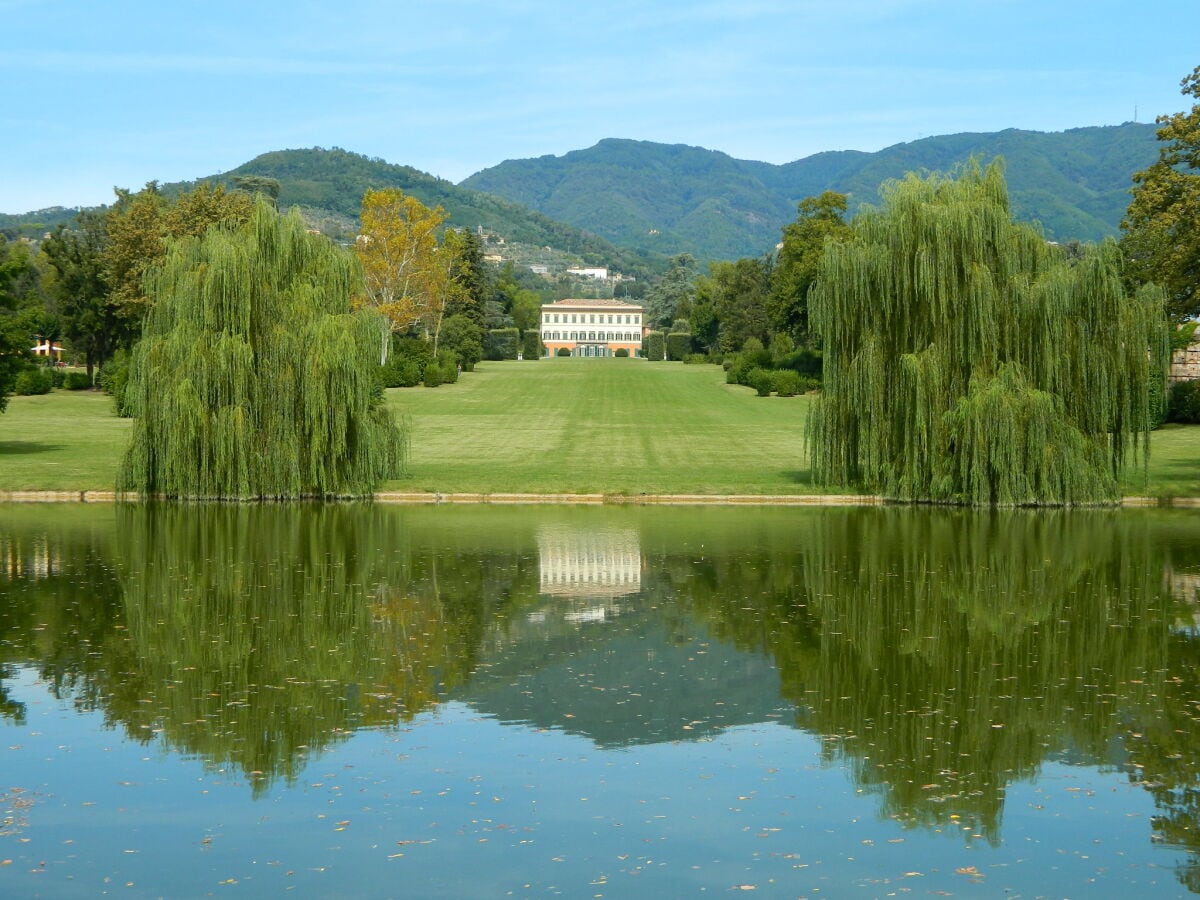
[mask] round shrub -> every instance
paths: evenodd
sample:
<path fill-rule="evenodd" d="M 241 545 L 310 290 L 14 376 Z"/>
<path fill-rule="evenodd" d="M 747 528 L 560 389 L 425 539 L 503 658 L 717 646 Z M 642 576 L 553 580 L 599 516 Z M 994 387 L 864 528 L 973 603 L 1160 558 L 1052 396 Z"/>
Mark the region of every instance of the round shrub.
<path fill-rule="evenodd" d="M 85 390 L 93 388 L 92 382 L 86 372 L 72 371 L 65 374 L 63 386 L 68 390 Z"/>
<path fill-rule="evenodd" d="M 559 347 L 556 352 L 557 357 L 571 357 L 571 350 L 566 347 Z"/>
<path fill-rule="evenodd" d="M 620 358 L 628 358 L 629 354 L 628 348 L 621 347 L 616 349 L 614 356 Z"/>
<path fill-rule="evenodd" d="M 795 371 L 787 369 L 771 372 L 774 391 L 781 397 L 791 397 L 801 392 L 802 388 L 801 376 Z"/>
<path fill-rule="evenodd" d="M 1200 424 L 1200 380 L 1179 381 L 1171 386 L 1167 417 L 1172 422 L 1194 424 Z"/>
<path fill-rule="evenodd" d="M 13 391 L 14 395 L 25 395 L 23 396 L 46 394 L 50 392 L 54 386 L 53 374 L 50 370 L 43 368 L 29 368 L 22 371 L 18 376 Z"/>
<path fill-rule="evenodd" d="M 773 388 L 773 373 L 769 370 L 756 367 L 746 373 L 744 384 L 752 388 L 757 392 L 758 396 L 769 396 Z"/>

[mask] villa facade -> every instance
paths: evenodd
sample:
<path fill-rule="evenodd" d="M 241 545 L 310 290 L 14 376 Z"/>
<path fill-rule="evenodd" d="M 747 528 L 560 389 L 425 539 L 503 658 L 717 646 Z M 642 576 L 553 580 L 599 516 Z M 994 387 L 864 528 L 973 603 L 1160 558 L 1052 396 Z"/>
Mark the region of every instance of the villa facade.
<path fill-rule="evenodd" d="M 645 330 L 643 306 L 610 299 L 565 299 L 541 306 L 541 339 L 544 346 L 544 355 L 551 356 L 558 355 L 559 348 L 567 348 L 572 356 L 601 357 L 614 356 L 619 349 L 625 349 L 630 357 L 640 356 L 642 352 L 642 341 Z"/>

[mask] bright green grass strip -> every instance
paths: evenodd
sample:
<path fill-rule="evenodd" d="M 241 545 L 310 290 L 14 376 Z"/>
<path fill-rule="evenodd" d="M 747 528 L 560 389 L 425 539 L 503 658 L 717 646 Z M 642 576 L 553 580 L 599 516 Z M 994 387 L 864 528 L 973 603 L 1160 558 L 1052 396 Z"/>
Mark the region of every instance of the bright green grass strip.
<path fill-rule="evenodd" d="M 804 459 L 803 428 L 808 405 L 807 398 L 758 398 L 748 388 L 727 386 L 720 368 L 614 359 L 545 359 L 535 362 L 485 364 L 456 383 L 428 391 L 390 392 L 396 410 L 411 415 L 413 426 L 411 478 L 387 483 L 386 489 L 453 492 L 575 492 L 637 495 L 643 493 L 806 493 L 812 491 Z"/>
<path fill-rule="evenodd" d="M 10 397 L 7 411 L 0 415 L 0 490 L 113 490 L 118 462 L 129 440 L 131 421 L 114 415 L 112 398 L 99 392 L 57 390 L 45 395 Z"/>
<path fill-rule="evenodd" d="M 516 363 L 485 363 L 454 385 L 388 391 L 390 405 L 413 420 L 412 476 L 383 484 L 383 490 L 488 493 L 559 493 L 798 494 L 819 492 L 810 484 L 803 434 L 809 398 L 760 398 L 747 388 L 726 385 L 719 367 L 625 360 L 556 359 Z M 111 400 L 100 393 L 58 391 L 39 397 L 11 397 L 7 413 L 0 414 L 0 490 L 112 490 L 131 424 L 113 416 Z M 1153 434 L 1149 486 L 1144 485 L 1139 471 L 1130 472 L 1123 483 L 1126 495 L 1200 496 L 1200 426 L 1167 426 Z"/>

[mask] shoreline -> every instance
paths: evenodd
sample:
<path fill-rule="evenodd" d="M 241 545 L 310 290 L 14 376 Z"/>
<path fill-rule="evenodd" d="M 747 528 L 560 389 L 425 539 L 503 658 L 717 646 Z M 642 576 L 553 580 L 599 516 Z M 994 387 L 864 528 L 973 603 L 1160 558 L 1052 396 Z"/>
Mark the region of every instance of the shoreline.
<path fill-rule="evenodd" d="M 683 494 L 526 493 L 500 493 L 380 492 L 369 498 L 371 502 L 387 505 L 555 505 L 702 506 L 845 507 L 890 505 L 894 502 L 877 495 L 817 494 L 733 495 Z M 0 503 L 101 503 L 138 502 L 140 497 L 119 498 L 114 491 L 32 491 L 0 491 Z M 1200 497 L 1162 497 L 1126 496 L 1113 506 L 1121 508 L 1165 508 L 1200 509 Z M 223 502 L 219 501 L 182 501 L 187 502 Z"/>

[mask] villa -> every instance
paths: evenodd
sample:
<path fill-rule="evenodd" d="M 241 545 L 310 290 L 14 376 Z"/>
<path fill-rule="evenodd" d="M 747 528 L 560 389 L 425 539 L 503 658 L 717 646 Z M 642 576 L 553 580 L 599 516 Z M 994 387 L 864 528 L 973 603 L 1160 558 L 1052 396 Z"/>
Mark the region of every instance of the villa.
<path fill-rule="evenodd" d="M 555 356 L 561 348 L 567 348 L 572 356 L 598 357 L 614 356 L 618 350 L 625 349 L 632 358 L 642 354 L 642 339 L 645 332 L 643 306 L 610 299 L 565 299 L 541 306 L 541 339 L 544 346 L 544 355 Z"/>

